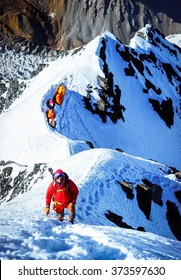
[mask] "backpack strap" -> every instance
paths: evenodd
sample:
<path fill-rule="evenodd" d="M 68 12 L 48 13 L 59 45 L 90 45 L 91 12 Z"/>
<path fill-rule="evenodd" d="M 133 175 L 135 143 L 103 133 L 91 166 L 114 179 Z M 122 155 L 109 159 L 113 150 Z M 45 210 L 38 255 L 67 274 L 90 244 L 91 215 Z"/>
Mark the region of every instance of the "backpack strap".
<path fill-rule="evenodd" d="M 70 187 L 66 185 L 66 188 L 62 189 L 56 189 L 56 193 L 66 190 Z"/>

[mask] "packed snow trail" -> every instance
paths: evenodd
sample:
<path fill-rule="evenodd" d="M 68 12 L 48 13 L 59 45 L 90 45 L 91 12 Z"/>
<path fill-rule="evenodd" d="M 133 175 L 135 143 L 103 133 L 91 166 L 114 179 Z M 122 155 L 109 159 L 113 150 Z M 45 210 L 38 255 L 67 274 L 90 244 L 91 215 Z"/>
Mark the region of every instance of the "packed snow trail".
<path fill-rule="evenodd" d="M 64 221 L 61 225 L 59 221 L 44 218 L 40 219 L 35 219 L 28 222 L 32 229 L 19 225 L 16 227 L 12 220 L 11 226 L 15 229 L 8 237 L 7 234 L 0 240 L 3 241 L 3 251 L 1 248 L 0 257 L 1 259 L 38 260 L 88 260 L 105 260 L 113 260 L 117 259 L 124 260 L 137 260 L 142 259 L 147 260 L 154 259 L 165 260 L 180 259 L 181 243 L 173 240 L 162 237 L 149 233 L 143 233 L 136 231 L 110 227 L 94 226 L 78 223 L 73 225 L 64 223 Z"/>
<path fill-rule="evenodd" d="M 176 198 L 174 195 L 175 191 L 180 189 L 180 184 L 173 175 L 170 178 L 167 174 L 169 168 L 163 165 L 111 150 L 103 149 L 92 149 L 94 150 L 85 151 L 70 157 L 63 161 L 56 161 L 48 164 L 54 169 L 61 167 L 79 187 L 79 193 L 76 205 L 76 217 L 74 225 L 46 217 L 43 212 L 45 205 L 45 196 L 47 188 L 52 179 L 48 170 L 33 185 L 28 192 L 20 194 L 12 200 L 2 203 L 0 215 L 0 255 L 1 259 L 120 259 L 177 259 L 181 258 L 181 244 L 173 235 L 168 225 L 166 217 L 166 200 L 173 201 L 180 211 L 180 207 Z M 163 207 L 158 206 L 156 203 L 152 203 L 151 210 L 151 219 L 147 220 L 141 210 L 139 209 L 136 197 L 136 185 L 141 182 L 142 178 L 146 178 L 154 182 L 159 183 L 163 190 Z M 118 215 L 123 217 L 123 221 L 134 228 L 140 226 L 144 227 L 147 232 L 142 232 L 135 230 L 119 228 L 112 222 L 107 219 L 105 215 L 108 210 Z M 128 200 L 125 194 L 116 180 L 128 180 L 133 182 L 134 200 Z M 49 216 L 56 216 L 52 209 Z"/>

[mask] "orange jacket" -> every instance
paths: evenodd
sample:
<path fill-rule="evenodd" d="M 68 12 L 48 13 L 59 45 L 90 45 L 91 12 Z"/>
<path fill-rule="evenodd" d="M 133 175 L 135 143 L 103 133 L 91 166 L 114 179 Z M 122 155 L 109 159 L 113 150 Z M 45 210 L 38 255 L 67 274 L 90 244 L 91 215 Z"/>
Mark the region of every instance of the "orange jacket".
<path fill-rule="evenodd" d="M 57 93 L 55 96 L 55 103 L 59 105 L 61 105 L 63 101 L 64 97 L 65 96 L 60 93 Z"/>
<path fill-rule="evenodd" d="M 71 202 L 76 203 L 76 201 L 78 194 L 78 188 L 74 182 L 72 180 L 68 179 L 68 183 L 65 183 L 65 179 L 62 183 L 62 186 L 61 186 L 53 181 L 50 184 L 47 190 L 46 197 L 46 205 L 50 205 L 52 199 L 53 197 L 54 203 L 57 202 L 63 204 L 64 207 L 68 207 L 66 206 Z"/>
<path fill-rule="evenodd" d="M 51 109 L 47 111 L 47 115 L 48 119 L 54 119 L 55 117 L 55 113 L 53 109 Z"/>
<path fill-rule="evenodd" d="M 55 94 L 54 99 L 55 103 L 59 105 L 61 105 L 63 101 L 65 95 L 66 89 L 64 86 L 58 86 L 58 87 Z"/>

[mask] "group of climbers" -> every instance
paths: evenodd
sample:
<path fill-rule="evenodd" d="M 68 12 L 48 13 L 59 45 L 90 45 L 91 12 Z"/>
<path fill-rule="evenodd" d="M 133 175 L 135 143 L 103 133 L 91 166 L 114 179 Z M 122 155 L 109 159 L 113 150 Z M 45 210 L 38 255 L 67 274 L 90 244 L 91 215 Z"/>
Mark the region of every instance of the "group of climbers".
<path fill-rule="evenodd" d="M 67 207 L 68 215 L 68 220 L 73 224 L 76 213 L 75 215 L 75 206 L 79 190 L 77 186 L 69 177 L 66 173 L 59 169 L 54 172 L 50 167 L 49 170 L 52 176 L 53 181 L 49 185 L 47 189 L 45 201 L 46 205 L 44 209 L 44 213 L 49 216 L 51 202 L 53 202 L 53 209 L 57 214 L 57 218 L 60 222 L 64 220 L 64 211 Z M 55 93 L 52 99 L 48 99 L 46 103 L 47 107 L 46 114 L 49 125 L 54 128 L 56 127 L 56 115 L 54 110 L 56 105 L 61 106 L 65 96 L 66 90 L 65 86 L 59 85 L 57 88 Z"/>
<path fill-rule="evenodd" d="M 59 106 L 61 105 L 64 99 L 65 94 L 66 90 L 65 86 L 61 85 L 59 85 L 56 90 L 54 97 L 51 99 L 47 100 L 47 104 L 48 110 L 46 112 L 47 119 L 50 126 L 54 128 L 56 127 L 56 115 L 54 109 L 55 105 L 57 104 Z"/>

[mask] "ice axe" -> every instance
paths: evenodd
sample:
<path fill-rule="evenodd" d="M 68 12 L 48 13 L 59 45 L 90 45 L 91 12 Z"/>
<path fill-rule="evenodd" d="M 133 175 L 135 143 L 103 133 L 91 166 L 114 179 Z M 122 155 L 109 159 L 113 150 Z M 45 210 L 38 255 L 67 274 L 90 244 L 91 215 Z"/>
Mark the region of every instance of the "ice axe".
<path fill-rule="evenodd" d="M 52 176 L 52 177 L 54 181 L 54 173 L 52 168 L 50 167 L 49 166 L 48 170 Z"/>

